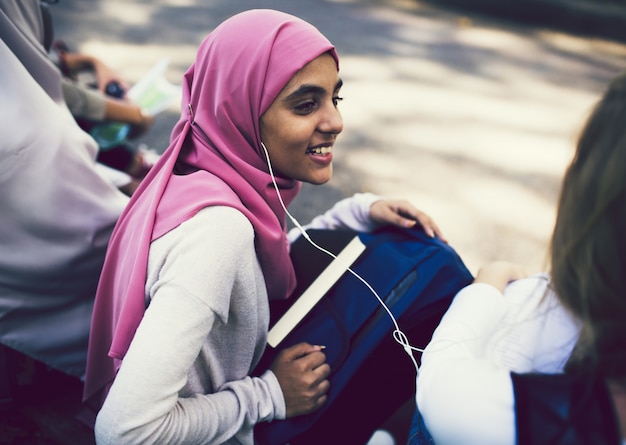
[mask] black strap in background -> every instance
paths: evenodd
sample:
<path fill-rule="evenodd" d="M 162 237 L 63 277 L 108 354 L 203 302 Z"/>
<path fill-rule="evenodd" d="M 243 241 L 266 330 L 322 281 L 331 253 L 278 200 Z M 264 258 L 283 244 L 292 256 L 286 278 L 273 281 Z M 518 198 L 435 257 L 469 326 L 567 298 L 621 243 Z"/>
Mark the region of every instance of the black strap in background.
<path fill-rule="evenodd" d="M 515 397 L 517 445 L 622 445 L 617 418 L 609 392 L 603 380 L 592 376 L 575 376 L 564 374 L 523 374 L 511 373 Z"/>

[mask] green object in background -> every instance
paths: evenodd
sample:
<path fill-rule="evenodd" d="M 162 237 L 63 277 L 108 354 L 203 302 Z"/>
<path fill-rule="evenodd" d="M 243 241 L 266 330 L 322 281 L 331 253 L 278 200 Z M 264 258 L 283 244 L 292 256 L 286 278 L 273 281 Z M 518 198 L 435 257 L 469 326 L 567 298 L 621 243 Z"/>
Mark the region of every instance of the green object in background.
<path fill-rule="evenodd" d="M 106 150 L 122 143 L 126 140 L 130 130 L 130 125 L 122 123 L 108 123 L 94 126 L 90 132 L 91 136 L 96 140 L 101 150 Z"/>

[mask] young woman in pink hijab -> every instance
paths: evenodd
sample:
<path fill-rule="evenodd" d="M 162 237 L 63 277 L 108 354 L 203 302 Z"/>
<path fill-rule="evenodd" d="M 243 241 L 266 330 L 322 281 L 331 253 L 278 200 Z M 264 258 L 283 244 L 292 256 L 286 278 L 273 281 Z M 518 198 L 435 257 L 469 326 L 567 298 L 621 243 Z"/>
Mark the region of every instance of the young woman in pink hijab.
<path fill-rule="evenodd" d="M 295 284 L 286 231 L 286 215 L 274 187 L 264 150 L 265 146 L 284 205 L 289 205 L 298 192 L 302 181 L 320 185 L 331 179 L 334 142 L 344 126 L 337 107 L 341 85 L 337 53 L 331 43 L 313 26 L 289 14 L 268 10 L 251 10 L 231 17 L 210 33 L 200 46 L 197 57 L 184 76 L 182 114 L 172 133 L 170 146 L 139 187 L 117 225 L 109 246 L 94 307 L 84 398 L 101 408 L 94 428 L 98 444 L 173 443 L 254 444 L 253 429 L 257 423 L 310 413 L 323 405 L 329 385 L 329 369 L 320 345 L 300 344 L 284 350 L 268 371 L 257 377 L 249 376 L 264 351 L 267 338 L 270 300 L 287 299 Z M 419 222 L 432 237 L 441 233 L 430 218 L 405 201 L 383 199 L 363 193 L 341 203 L 317 221 L 317 225 L 369 230 L 382 223 L 410 226 Z"/>

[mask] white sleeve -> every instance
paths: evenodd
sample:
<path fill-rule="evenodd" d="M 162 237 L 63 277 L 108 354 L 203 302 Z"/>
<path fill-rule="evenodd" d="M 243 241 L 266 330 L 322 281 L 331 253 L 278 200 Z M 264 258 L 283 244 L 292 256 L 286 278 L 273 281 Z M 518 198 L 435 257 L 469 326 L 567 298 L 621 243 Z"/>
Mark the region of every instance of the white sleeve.
<path fill-rule="evenodd" d="M 373 203 L 383 198 L 371 193 L 358 193 L 350 197 L 346 198 L 337 202 L 334 206 L 323 214 L 316 217 L 308 224 L 303 226 L 303 230 L 314 229 L 348 229 L 360 232 L 370 232 L 378 226 L 370 219 L 370 208 Z M 301 233 L 297 227 L 289 230 L 288 237 L 289 241 L 292 242 L 299 237 Z"/>
<path fill-rule="evenodd" d="M 188 376 L 218 319 L 227 315 L 237 273 L 250 274 L 252 262 L 257 260 L 254 251 L 254 234 L 250 223 L 240 212 L 230 209 L 217 215 L 222 223 L 205 228 L 203 236 L 193 236 L 186 231 L 171 244 L 167 256 L 174 259 L 170 264 L 161 266 L 159 273 L 178 278 L 158 281 L 152 298 L 102 409 L 98 415 L 95 432 L 98 444 L 193 443 L 224 443 L 242 431 L 248 431 L 251 438 L 253 426 L 259 421 L 270 420 L 284 414 L 284 400 L 277 380 L 272 372 L 268 371 L 260 377 L 247 377 L 248 368 L 238 370 L 244 377 L 212 389 L 208 394 L 197 393 L 185 398 L 178 395 L 187 383 Z M 241 346 L 227 347 L 227 351 L 211 351 L 215 357 L 249 354 L 250 337 L 241 340 Z M 236 365 L 219 360 L 205 365 L 227 372 Z M 175 231 L 184 230 L 183 224 L 168 234 L 176 235 Z M 205 274 L 207 278 L 197 281 L 198 274 Z M 210 294 L 213 298 L 203 297 L 198 292 Z M 222 329 L 228 329 L 228 324 L 221 323 Z M 252 287 L 247 293 L 255 293 Z"/>
<path fill-rule="evenodd" d="M 504 313 L 503 295 L 495 288 L 486 284 L 472 284 L 459 292 L 436 330 L 422 357 L 422 363 L 417 380 L 416 400 L 425 423 L 437 445 L 455 444 L 474 445 L 515 445 L 514 395 L 509 371 L 491 364 L 483 355 L 484 344 Z"/>
<path fill-rule="evenodd" d="M 108 181 L 118 188 L 125 186 L 131 183 L 132 179 L 128 174 L 122 171 L 113 168 L 101 163 L 97 162 L 95 164 L 95 168 L 98 173 Z"/>

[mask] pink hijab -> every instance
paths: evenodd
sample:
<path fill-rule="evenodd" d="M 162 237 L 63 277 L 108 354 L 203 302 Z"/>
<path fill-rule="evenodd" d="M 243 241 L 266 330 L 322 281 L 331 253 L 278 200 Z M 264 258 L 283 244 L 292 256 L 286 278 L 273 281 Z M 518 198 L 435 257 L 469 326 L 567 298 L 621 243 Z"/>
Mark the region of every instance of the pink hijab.
<path fill-rule="evenodd" d="M 118 221 L 110 241 L 95 300 L 87 363 L 84 400 L 92 399 L 99 406 L 127 351 L 146 308 L 144 288 L 150 243 L 187 220 L 204 207 L 215 205 L 231 206 L 245 214 L 254 227 L 256 251 L 263 271 L 269 299 L 285 299 L 295 287 L 294 271 L 289 258 L 285 215 L 274 190 L 260 143 L 259 119 L 295 73 L 321 54 L 329 51 L 339 64 L 333 45 L 314 27 L 297 17 L 273 10 L 250 10 L 231 17 L 209 34 L 200 45 L 196 59 L 184 75 L 181 117 L 172 131 L 169 147 L 142 183 Z M 286 178 L 276 178 L 286 205 L 293 200 L 300 188 L 300 182 Z M 174 174 L 175 168 L 186 174 Z"/>

